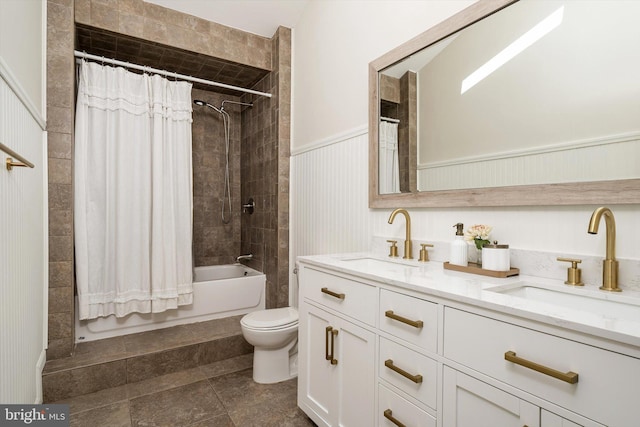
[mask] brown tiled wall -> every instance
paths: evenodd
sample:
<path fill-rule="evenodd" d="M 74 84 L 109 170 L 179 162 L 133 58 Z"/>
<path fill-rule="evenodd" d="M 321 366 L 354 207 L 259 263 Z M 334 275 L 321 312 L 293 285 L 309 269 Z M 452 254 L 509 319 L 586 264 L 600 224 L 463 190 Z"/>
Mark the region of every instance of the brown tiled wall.
<path fill-rule="evenodd" d="M 263 37 L 228 27 L 193 16 L 139 0 L 75 0 L 75 19 L 78 23 L 159 43 L 170 46 L 267 70 L 271 70 L 271 41 Z"/>
<path fill-rule="evenodd" d="M 278 205 L 277 214 L 277 239 L 274 251 L 278 256 L 277 269 L 277 290 L 276 307 L 283 307 L 288 305 L 289 295 L 289 197 L 290 155 L 291 103 L 291 29 L 280 26 L 273 40 L 273 74 L 278 86 L 273 90 L 277 95 L 275 107 L 277 132 L 277 151 L 278 155 L 277 172 L 277 201 Z"/>
<path fill-rule="evenodd" d="M 243 123 L 242 148 L 243 152 L 242 171 L 242 189 L 243 201 L 253 198 L 256 204 L 255 212 L 251 215 L 242 215 L 242 253 L 252 253 L 256 258 L 249 264 L 265 272 L 267 279 L 266 308 L 284 307 L 288 305 L 289 233 L 289 171 L 290 149 L 290 112 L 291 34 L 290 29 L 280 27 L 273 40 L 273 51 L 274 55 L 273 72 L 259 83 L 255 89 L 273 94 L 272 99 L 264 98 L 254 100 L 254 107 L 243 112 Z"/>
<path fill-rule="evenodd" d="M 380 74 L 380 99 L 386 101 L 398 104 L 401 102 L 400 87 L 400 83 L 399 79 L 382 74 Z"/>
<path fill-rule="evenodd" d="M 398 129 L 398 146 L 400 177 L 400 192 L 417 192 L 417 173 L 415 165 L 417 165 L 417 76 L 415 72 L 408 71 L 400 79 L 400 90 L 399 117 L 400 121 Z"/>
<path fill-rule="evenodd" d="M 264 266 L 269 282 L 269 306 L 285 305 L 288 298 L 288 262 L 288 175 L 290 75 L 290 31 L 282 28 L 272 40 L 227 27 L 139 0 L 48 0 L 47 105 L 47 120 L 49 143 L 49 181 L 50 251 L 49 346 L 46 358 L 53 359 L 68 356 L 73 350 L 74 309 L 73 221 L 72 161 L 74 104 L 74 20 L 80 24 L 223 59 L 256 68 L 274 71 L 264 79 L 266 86 L 276 91 L 258 118 L 273 136 L 270 140 L 277 158 L 268 177 L 273 184 L 265 184 L 265 194 L 271 194 L 273 222 L 269 224 L 268 244 L 263 245 L 263 259 L 270 259 Z M 221 262 L 236 255 L 237 241 L 226 244 L 223 250 L 201 240 L 196 257 L 198 262 L 208 263 L 218 256 Z M 215 211 L 215 205 L 208 206 L 204 200 L 195 201 L 202 210 L 197 214 L 203 228 L 202 234 L 210 233 L 212 238 L 222 231 L 207 226 L 208 207 Z M 200 195 L 208 194 L 207 184 L 202 184 Z M 213 160 L 203 151 L 202 162 Z M 243 192 L 241 200 L 252 196 Z M 256 152 L 251 156 L 261 156 Z"/>
<path fill-rule="evenodd" d="M 227 225 L 222 222 L 221 213 L 224 194 L 224 177 L 226 156 L 225 151 L 225 137 L 222 115 L 209 108 L 193 106 L 192 142 L 193 156 L 193 251 L 195 266 L 217 265 L 233 263 L 240 252 L 240 203 L 240 142 L 241 122 L 240 107 L 226 103 L 225 110 L 230 113 L 230 126 L 229 163 L 232 212 L 231 216 L 226 209 L 226 218 L 230 220 Z M 240 101 L 237 97 L 230 96 L 202 90 L 192 89 L 192 99 L 200 99 L 219 107 L 223 100 Z"/>
<path fill-rule="evenodd" d="M 47 6 L 47 120 L 48 142 L 49 240 L 49 282 L 48 335 L 49 345 L 46 357 L 53 359 L 68 356 L 71 352 L 74 340 L 73 332 L 74 318 L 73 292 L 74 288 L 73 233 L 72 149 L 74 98 L 74 68 L 73 49 L 74 43 L 73 0 L 49 0 Z"/>

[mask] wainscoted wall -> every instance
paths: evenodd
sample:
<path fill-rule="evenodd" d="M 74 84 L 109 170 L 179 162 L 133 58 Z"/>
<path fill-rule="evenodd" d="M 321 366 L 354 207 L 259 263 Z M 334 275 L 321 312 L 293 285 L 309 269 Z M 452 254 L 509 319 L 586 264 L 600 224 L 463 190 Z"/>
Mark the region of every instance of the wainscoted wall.
<path fill-rule="evenodd" d="M 373 236 L 403 240 L 405 235 L 405 223 L 401 217 L 392 224 L 387 224 L 391 209 L 368 209 L 368 135 L 364 132 L 356 136 L 338 137 L 311 146 L 307 151 L 298 150 L 292 158 L 292 232 L 291 245 L 292 263 L 296 256 L 333 253 L 368 251 L 373 249 L 372 240 Z M 466 228 L 474 224 L 488 224 L 494 227 L 491 237 L 519 251 L 536 251 L 539 257 L 548 258 L 545 254 L 564 256 L 583 257 L 587 263 L 595 257 L 601 260 L 605 254 L 605 228 L 603 223 L 599 234 L 591 235 L 586 232 L 591 214 L 597 205 L 572 206 L 508 207 L 495 208 L 487 207 L 410 209 L 414 247 L 419 243 L 434 243 L 451 242 L 455 232 L 453 225 L 462 221 Z M 640 282 L 637 265 L 640 257 L 637 243 L 640 239 L 640 229 L 637 225 L 640 206 L 636 204 L 610 206 L 617 223 L 616 255 L 619 260 L 628 260 L 622 266 L 636 265 L 623 273 L 626 282 L 630 287 L 637 287 Z M 546 263 L 546 268 L 552 270 L 554 277 L 566 270 L 566 266 Z M 596 262 L 593 268 L 597 270 L 590 277 L 601 277 L 601 262 Z M 445 253 L 433 259 L 447 260 L 446 247 Z M 433 248 L 436 252 L 444 248 Z"/>
<path fill-rule="evenodd" d="M 347 130 L 367 123 L 368 64 L 388 51 L 473 3 L 473 1 L 440 1 L 418 2 L 397 0 L 369 2 L 365 19 L 359 2 L 310 2 L 295 29 L 294 124 L 292 170 L 292 261 L 298 255 L 364 250 L 369 249 L 367 230 L 372 235 L 404 240 L 404 221 L 399 217 L 392 226 L 387 224 L 391 209 L 368 209 L 366 200 L 367 186 L 367 156 L 366 135 L 345 138 L 335 137 Z M 516 249 L 604 257 L 605 249 L 604 223 L 598 235 L 587 235 L 588 221 L 596 205 L 490 208 L 456 208 L 410 209 L 413 240 L 425 242 L 450 242 L 455 232 L 453 224 L 460 221 L 467 225 L 488 224 L 494 227 L 492 237 Z M 617 226 L 617 257 L 639 259 L 640 228 L 638 224 L 640 204 L 612 206 Z M 342 145 L 348 146 L 361 137 L 363 154 L 344 159 Z M 361 171 L 357 182 L 337 181 L 336 174 L 349 174 Z M 363 198 L 362 203 L 354 205 L 354 199 L 346 194 Z M 326 140 L 337 145 L 316 144 Z"/>
<path fill-rule="evenodd" d="M 295 262 L 295 256 L 333 253 L 365 251 L 369 250 L 373 230 L 372 225 L 372 216 L 368 207 L 368 135 L 364 129 L 354 135 L 349 135 L 329 141 L 307 151 L 297 153 L 292 157 L 291 178 L 292 205 L 291 252 Z"/>
<path fill-rule="evenodd" d="M 418 165 L 419 188 L 428 191 L 467 188 L 490 187 L 504 185 L 517 185 L 578 182 L 636 178 L 640 168 L 640 143 L 638 134 L 573 142 L 524 150 L 496 153 L 488 153 L 484 155 L 469 157 L 462 156 L 456 160 L 429 163 Z"/>
<path fill-rule="evenodd" d="M 0 403 L 36 403 L 42 398 L 40 376 L 45 360 L 46 326 L 46 245 L 45 177 L 47 168 L 45 160 L 43 130 L 14 91 L 16 87 L 9 86 L 5 80 L 7 73 L 11 73 L 10 81 L 17 82 L 0 56 L 0 142 L 36 165 L 34 169 L 18 167 L 8 172 L 4 164 L 7 154 L 0 150 L 2 165 L 0 169 L 0 252 L 0 301 L 2 305 L 0 312 L 0 371 L 2 375 L 0 382 Z"/>

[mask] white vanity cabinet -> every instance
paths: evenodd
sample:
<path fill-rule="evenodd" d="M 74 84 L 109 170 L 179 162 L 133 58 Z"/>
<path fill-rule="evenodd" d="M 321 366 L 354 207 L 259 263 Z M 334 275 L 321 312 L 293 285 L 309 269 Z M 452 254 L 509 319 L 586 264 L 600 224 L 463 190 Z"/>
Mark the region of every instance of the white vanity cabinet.
<path fill-rule="evenodd" d="M 444 357 L 513 387 L 563 408 L 589 420 L 581 421 L 579 425 L 633 426 L 637 421 L 631 411 L 637 398 L 633 390 L 640 381 L 640 360 L 590 345 L 465 311 L 446 307 L 444 315 Z M 544 415 L 541 419 L 541 426 L 554 425 L 569 426 L 573 424 L 543 410 Z M 459 399 L 450 386 L 444 394 L 444 402 Z"/>
<path fill-rule="evenodd" d="M 437 388 L 438 364 L 434 357 L 437 350 L 438 324 L 438 305 L 429 301 L 386 289 L 377 284 L 355 277 L 351 278 L 302 264 L 299 273 L 299 292 L 300 296 L 298 405 L 320 426 L 395 426 L 399 422 L 408 426 L 436 427 Z"/>
<path fill-rule="evenodd" d="M 317 425 L 355 427 L 374 425 L 375 401 L 375 334 L 370 330 L 355 323 L 348 315 L 355 313 L 373 322 L 375 314 L 375 301 L 376 289 L 363 283 L 353 282 L 319 271 L 301 268 L 300 277 L 299 364 L 298 404 Z M 374 301 L 365 301 L 371 291 Z M 325 293 L 322 288 L 338 296 Z"/>
<path fill-rule="evenodd" d="M 500 427 L 640 427 L 640 416 L 636 415 L 640 374 L 640 359 L 636 347 L 530 318 L 514 316 L 507 307 L 493 310 L 469 299 L 462 301 L 441 291 L 451 278 L 444 275 L 431 292 L 429 285 L 402 287 L 403 283 L 367 274 L 366 279 L 358 275 L 302 262 L 300 274 L 300 314 L 298 404 L 319 426 Z M 476 288 L 470 294 L 480 294 Z"/>

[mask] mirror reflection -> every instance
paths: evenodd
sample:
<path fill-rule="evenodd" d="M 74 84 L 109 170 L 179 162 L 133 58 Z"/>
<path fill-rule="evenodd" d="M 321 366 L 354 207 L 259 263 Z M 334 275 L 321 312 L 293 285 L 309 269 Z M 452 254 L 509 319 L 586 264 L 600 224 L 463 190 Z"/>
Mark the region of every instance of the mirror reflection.
<path fill-rule="evenodd" d="M 545 184 L 635 179 L 640 177 L 640 51 L 636 46 L 640 40 L 640 1 L 557 1 L 521 0 L 379 72 L 379 121 L 378 176 L 380 194 Z"/>

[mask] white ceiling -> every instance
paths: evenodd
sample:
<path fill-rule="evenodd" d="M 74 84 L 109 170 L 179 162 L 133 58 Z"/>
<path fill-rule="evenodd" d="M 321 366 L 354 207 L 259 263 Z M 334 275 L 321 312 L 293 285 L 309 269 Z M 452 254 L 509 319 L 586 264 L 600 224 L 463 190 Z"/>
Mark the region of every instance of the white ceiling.
<path fill-rule="evenodd" d="M 291 28 L 295 26 L 302 12 L 309 0 L 143 0 L 145 1 L 192 15 L 227 26 L 266 37 L 271 38 L 280 25 Z"/>

